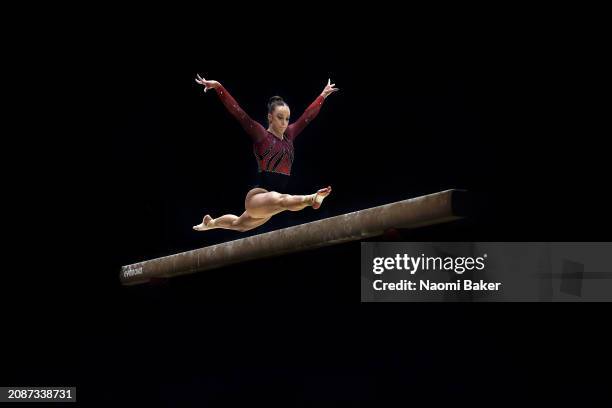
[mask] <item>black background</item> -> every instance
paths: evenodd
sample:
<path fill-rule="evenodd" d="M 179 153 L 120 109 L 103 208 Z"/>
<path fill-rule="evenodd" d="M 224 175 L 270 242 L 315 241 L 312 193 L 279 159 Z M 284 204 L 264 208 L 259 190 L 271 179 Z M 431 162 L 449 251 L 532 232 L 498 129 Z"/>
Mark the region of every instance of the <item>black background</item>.
<path fill-rule="evenodd" d="M 66 72 L 77 85 L 68 126 L 76 131 L 57 143 L 72 161 L 55 156 L 54 164 L 71 183 L 66 196 L 42 181 L 39 186 L 50 210 L 76 223 L 74 230 L 44 230 L 35 237 L 49 249 L 49 257 L 24 254 L 45 266 L 20 285 L 26 295 L 9 304 L 23 316 L 47 317 L 37 331 L 13 338 L 11 345 L 38 352 L 10 359 L 10 384 L 77 384 L 80 401 L 108 405 L 120 399 L 148 405 L 162 400 L 184 406 L 189 401 L 250 403 L 264 401 L 303 406 L 317 402 L 401 401 L 408 404 L 418 399 L 503 405 L 528 401 L 588 403 L 606 397 L 605 380 L 595 369 L 609 364 L 604 304 L 360 304 L 359 245 L 354 243 L 247 264 L 135 287 L 121 287 L 117 276 L 122 265 L 450 188 L 467 188 L 478 200 L 472 217 L 452 224 L 403 233 L 406 240 L 555 241 L 608 241 L 606 153 L 584 112 L 592 101 L 583 93 L 590 78 L 573 73 L 570 63 L 590 64 L 590 54 L 563 36 L 527 36 L 483 30 L 464 37 L 435 29 L 411 30 L 400 24 L 363 23 L 333 33 L 315 25 L 308 30 L 287 25 L 280 30 L 228 27 L 222 18 L 219 26 L 190 37 L 161 24 L 146 30 L 129 24 L 101 29 L 82 54 L 67 55 Z M 290 193 L 311 192 L 330 183 L 335 190 L 321 209 L 281 214 L 263 228 L 245 233 L 218 230 L 197 234 L 190 229 L 205 214 L 239 213 L 256 167 L 249 140 L 212 92 L 204 94 L 194 80 L 196 73 L 221 81 L 252 117 L 263 123 L 267 98 L 278 93 L 288 101 L 294 118 L 320 93 L 329 77 L 341 90 L 327 99 L 318 117 L 298 139 Z M 69 244 L 60 243 L 56 231 L 69 235 Z"/>

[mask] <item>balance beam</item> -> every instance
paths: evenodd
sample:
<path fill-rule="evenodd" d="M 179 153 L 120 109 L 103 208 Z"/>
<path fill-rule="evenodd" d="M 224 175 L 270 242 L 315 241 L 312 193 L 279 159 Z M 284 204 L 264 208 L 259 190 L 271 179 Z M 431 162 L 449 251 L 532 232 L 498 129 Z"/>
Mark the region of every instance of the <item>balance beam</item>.
<path fill-rule="evenodd" d="M 172 255 L 123 266 L 120 274 L 121 284 L 128 285 L 146 283 L 152 278 L 167 278 L 226 266 L 247 261 L 318 248 L 377 236 L 392 228 L 415 228 L 452 221 L 463 217 L 458 212 L 458 204 L 464 201 L 466 191 L 453 189 L 349 213 L 240 239 Z"/>

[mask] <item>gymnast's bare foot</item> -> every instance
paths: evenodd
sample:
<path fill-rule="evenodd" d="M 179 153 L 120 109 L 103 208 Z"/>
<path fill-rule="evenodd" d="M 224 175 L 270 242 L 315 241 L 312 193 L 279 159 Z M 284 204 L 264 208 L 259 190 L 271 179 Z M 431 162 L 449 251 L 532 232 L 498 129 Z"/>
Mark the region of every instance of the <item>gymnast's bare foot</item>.
<path fill-rule="evenodd" d="M 194 226 L 193 227 L 194 230 L 198 231 L 202 231 L 207 230 L 213 228 L 211 224 L 212 218 L 210 215 L 205 215 L 201 224 Z"/>
<path fill-rule="evenodd" d="M 324 198 L 328 196 L 331 192 L 332 190 L 331 185 L 327 187 L 319 190 L 314 194 L 312 196 L 312 204 L 311 204 L 314 209 L 318 209 L 323 201 Z"/>

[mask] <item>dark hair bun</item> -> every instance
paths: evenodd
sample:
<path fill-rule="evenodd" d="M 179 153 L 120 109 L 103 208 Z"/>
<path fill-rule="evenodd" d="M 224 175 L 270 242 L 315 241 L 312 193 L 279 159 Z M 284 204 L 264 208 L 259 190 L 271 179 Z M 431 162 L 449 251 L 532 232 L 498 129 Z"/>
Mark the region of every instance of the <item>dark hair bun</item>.
<path fill-rule="evenodd" d="M 278 102 L 284 102 L 283 98 L 279 96 L 272 96 L 269 100 L 269 104 L 272 104 Z"/>
<path fill-rule="evenodd" d="M 281 106 L 286 104 L 283 98 L 279 96 L 273 96 L 269 99 L 268 106 L 268 112 L 271 113 L 273 112 L 276 106 Z"/>

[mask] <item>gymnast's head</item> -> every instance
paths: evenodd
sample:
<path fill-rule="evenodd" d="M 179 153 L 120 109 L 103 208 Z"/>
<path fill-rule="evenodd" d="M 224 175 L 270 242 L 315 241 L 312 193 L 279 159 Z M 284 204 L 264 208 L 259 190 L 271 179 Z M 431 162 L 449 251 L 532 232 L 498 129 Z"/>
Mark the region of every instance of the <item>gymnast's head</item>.
<path fill-rule="evenodd" d="M 269 99 L 268 105 L 268 120 L 269 126 L 276 134 L 282 135 L 285 131 L 288 125 L 289 121 L 290 114 L 290 110 L 288 106 L 283 99 L 279 96 L 274 96 Z"/>

